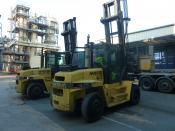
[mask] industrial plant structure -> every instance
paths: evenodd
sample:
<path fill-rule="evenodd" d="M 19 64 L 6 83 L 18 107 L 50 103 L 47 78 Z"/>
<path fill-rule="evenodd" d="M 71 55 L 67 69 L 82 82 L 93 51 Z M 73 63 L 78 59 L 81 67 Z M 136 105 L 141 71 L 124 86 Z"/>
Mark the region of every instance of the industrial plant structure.
<path fill-rule="evenodd" d="M 3 59 L 4 57 L 3 64 L 3 70 L 12 72 L 16 72 L 16 71 L 21 69 L 22 67 L 26 65 L 30 65 L 32 67 L 39 67 L 40 65 L 41 50 L 59 50 L 58 43 L 58 23 L 56 19 L 51 17 L 41 16 L 36 15 L 32 16 L 29 7 L 22 5 L 16 5 L 16 7 L 15 8 L 11 10 L 11 18 L 9 18 L 11 24 L 10 25 L 10 34 L 11 40 L 6 46 L 3 52 Z"/>

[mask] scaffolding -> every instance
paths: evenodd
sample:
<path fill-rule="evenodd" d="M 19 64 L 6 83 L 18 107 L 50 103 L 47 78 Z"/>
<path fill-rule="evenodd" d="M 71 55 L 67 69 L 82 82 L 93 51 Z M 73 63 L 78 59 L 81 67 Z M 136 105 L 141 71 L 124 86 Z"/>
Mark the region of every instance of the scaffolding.
<path fill-rule="evenodd" d="M 31 57 L 38 56 L 42 55 L 41 54 L 42 49 L 47 50 L 52 50 L 57 51 L 59 50 L 58 43 L 58 32 L 59 34 L 58 28 L 58 24 L 57 19 L 44 16 L 39 16 L 35 14 L 34 16 L 31 16 L 30 8 L 26 6 L 22 5 L 16 5 L 16 7 L 15 8 L 11 10 L 11 18 L 8 19 L 11 21 L 11 25 L 10 34 L 11 40 L 8 45 L 8 48 L 10 48 L 10 55 L 9 52 L 4 52 L 5 57 L 8 62 L 6 65 L 6 70 L 14 72 L 21 69 L 22 67 L 23 66 L 27 64 L 30 65 L 30 61 Z"/>

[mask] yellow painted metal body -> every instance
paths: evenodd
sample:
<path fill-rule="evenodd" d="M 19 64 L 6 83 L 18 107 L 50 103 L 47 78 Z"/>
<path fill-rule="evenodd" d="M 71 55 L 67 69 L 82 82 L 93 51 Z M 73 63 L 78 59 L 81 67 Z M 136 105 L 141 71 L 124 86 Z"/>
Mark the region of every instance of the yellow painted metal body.
<path fill-rule="evenodd" d="M 60 89 L 54 88 L 53 90 L 52 99 L 53 103 L 52 101 L 54 108 L 55 108 L 61 111 L 69 112 L 73 112 L 75 109 L 76 104 L 76 100 L 81 99 L 85 96 L 85 90 L 83 89 Z M 62 90 L 63 91 L 62 94 L 58 94 L 56 93 L 60 91 L 58 90 Z"/>
<path fill-rule="evenodd" d="M 26 90 L 27 85 L 31 82 L 38 81 L 42 82 L 45 86 L 46 87 L 46 91 L 50 92 L 51 88 L 52 81 L 51 74 L 51 69 L 47 68 L 49 69 L 42 68 L 44 69 L 33 69 L 23 70 L 18 73 L 17 72 L 16 81 L 16 91 L 17 93 L 21 93 L 24 94 Z"/>
<path fill-rule="evenodd" d="M 62 71 L 55 74 L 55 77 L 53 83 L 52 101 L 54 108 L 61 111 L 72 112 L 76 110 L 77 101 L 82 101 L 89 92 L 100 91 L 104 98 L 107 107 L 112 107 L 121 104 L 130 100 L 130 94 L 132 85 L 132 81 L 124 81 L 121 83 L 105 84 L 103 83 L 104 79 L 103 74 L 103 70 L 100 68 L 92 68 L 90 69 L 82 69 L 70 72 L 62 72 Z M 81 85 L 82 86 L 77 86 L 77 85 Z"/>
<path fill-rule="evenodd" d="M 139 67 L 141 71 L 149 71 L 153 70 L 154 67 L 153 62 L 151 58 L 151 56 L 143 56 L 139 58 L 139 60 L 140 64 L 139 62 L 140 67 Z"/>
<path fill-rule="evenodd" d="M 132 85 L 132 81 L 124 81 L 121 83 L 105 84 L 103 88 L 105 96 L 106 104 L 107 102 L 107 107 L 111 107 L 127 102 L 130 100 L 130 94 Z"/>

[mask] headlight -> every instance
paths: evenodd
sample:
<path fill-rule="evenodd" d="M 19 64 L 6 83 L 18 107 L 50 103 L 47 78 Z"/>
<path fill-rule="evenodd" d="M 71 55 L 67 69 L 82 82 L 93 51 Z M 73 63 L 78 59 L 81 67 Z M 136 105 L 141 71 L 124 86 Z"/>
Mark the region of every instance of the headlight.
<path fill-rule="evenodd" d="M 16 80 L 32 80 L 34 78 L 32 77 L 26 77 L 20 76 L 16 76 Z"/>
<path fill-rule="evenodd" d="M 27 80 L 32 80 L 34 78 L 32 77 L 27 77 Z"/>

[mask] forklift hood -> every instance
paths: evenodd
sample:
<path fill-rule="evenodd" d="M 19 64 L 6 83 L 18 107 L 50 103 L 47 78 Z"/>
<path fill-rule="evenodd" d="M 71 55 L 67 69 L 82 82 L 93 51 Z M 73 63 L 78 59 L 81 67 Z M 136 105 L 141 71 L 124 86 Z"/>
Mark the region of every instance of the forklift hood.
<path fill-rule="evenodd" d="M 42 68 L 44 69 L 35 69 L 21 70 L 18 74 L 17 72 L 17 77 L 21 77 L 19 78 L 24 77 L 36 77 L 49 76 L 50 78 L 51 74 L 51 69 L 47 68 Z"/>
<path fill-rule="evenodd" d="M 101 85 L 103 85 L 103 80 L 104 82 L 103 75 L 103 69 L 101 68 L 92 68 L 94 69 L 90 68 L 92 69 L 81 69 L 73 71 L 61 71 L 55 74 L 55 78 L 53 79 L 57 82 L 64 83 L 92 83 L 97 84 L 97 83 Z"/>

